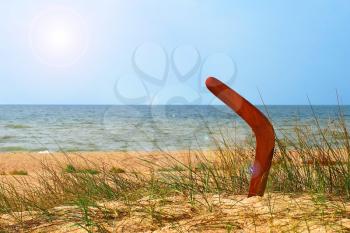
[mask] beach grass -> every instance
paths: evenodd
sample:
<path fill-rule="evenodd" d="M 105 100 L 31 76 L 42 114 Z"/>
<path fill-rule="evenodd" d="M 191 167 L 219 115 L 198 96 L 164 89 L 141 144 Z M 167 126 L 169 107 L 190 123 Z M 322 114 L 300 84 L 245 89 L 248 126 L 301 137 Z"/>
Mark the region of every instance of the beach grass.
<path fill-rule="evenodd" d="M 17 179 L 13 181 L 2 180 L 0 184 L 0 212 L 5 220 L 0 220 L 0 227 L 6 232 L 32 231 L 43 232 L 66 232 L 77 230 L 84 232 L 141 232 L 157 230 L 167 232 L 209 231 L 214 232 L 303 232 L 346 232 L 350 231 L 350 146 L 349 129 L 340 109 L 338 118 L 330 120 L 327 125 L 322 127 L 316 115 L 312 124 L 306 126 L 297 122 L 291 131 L 279 130 L 273 162 L 269 177 L 265 197 L 246 198 L 249 186 L 251 165 L 254 158 L 254 141 L 251 137 L 244 145 L 235 141 L 233 135 L 221 134 L 221 138 L 212 138 L 216 148 L 210 152 L 215 155 L 209 158 L 206 151 L 197 150 L 188 152 L 188 162 L 181 161 L 170 152 L 161 151 L 165 159 L 160 163 L 155 163 L 151 158 L 141 160 L 147 171 L 141 172 L 132 168 L 128 169 L 113 167 L 108 169 L 87 163 L 88 167 L 80 167 L 74 164 L 43 165 L 43 171 L 35 177 L 35 183 L 24 179 Z"/>
<path fill-rule="evenodd" d="M 8 173 L 11 175 L 28 175 L 28 172 L 24 170 L 13 170 Z"/>
<path fill-rule="evenodd" d="M 100 173 L 100 171 L 96 169 L 90 168 L 77 168 L 73 165 L 71 164 L 67 164 L 67 165 L 64 170 L 67 173 L 84 173 L 92 175 L 96 175 Z"/>
<path fill-rule="evenodd" d="M 124 169 L 117 167 L 113 167 L 108 171 L 111 173 L 117 173 L 115 174 L 125 173 L 126 172 L 125 169 Z"/>

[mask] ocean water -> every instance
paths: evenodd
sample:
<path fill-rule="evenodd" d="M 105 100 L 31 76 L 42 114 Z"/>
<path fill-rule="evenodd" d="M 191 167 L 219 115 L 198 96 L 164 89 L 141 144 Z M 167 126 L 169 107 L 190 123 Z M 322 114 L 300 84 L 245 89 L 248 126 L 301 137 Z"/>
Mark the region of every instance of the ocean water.
<path fill-rule="evenodd" d="M 117 151 L 140 150 L 156 150 L 160 148 L 166 150 L 184 150 L 192 148 L 208 148 L 213 147 L 212 137 L 218 137 L 222 134 L 232 136 L 238 140 L 244 140 L 247 136 L 251 135 L 251 131 L 239 117 L 225 106 L 178 106 L 174 105 L 164 106 L 106 106 L 52 105 L 48 106 L 44 105 L 0 105 L 0 151 L 57 151 L 61 150 L 68 151 Z M 314 114 L 318 117 L 323 128 L 339 114 L 339 106 L 313 106 L 313 112 L 309 106 L 266 106 L 270 117 L 277 131 L 294 127 L 296 123 L 308 125 L 314 123 Z M 350 106 L 341 106 L 346 122 L 350 123 Z M 259 106 L 264 113 L 266 107 Z"/>

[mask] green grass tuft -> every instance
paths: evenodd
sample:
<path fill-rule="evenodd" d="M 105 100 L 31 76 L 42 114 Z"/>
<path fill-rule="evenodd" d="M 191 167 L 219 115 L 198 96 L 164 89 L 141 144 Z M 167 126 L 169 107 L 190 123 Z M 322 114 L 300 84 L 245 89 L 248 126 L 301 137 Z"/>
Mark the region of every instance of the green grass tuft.
<path fill-rule="evenodd" d="M 127 172 L 123 169 L 118 167 L 113 167 L 108 171 L 111 173 L 120 174 L 125 173 Z"/>
<path fill-rule="evenodd" d="M 64 171 L 67 173 L 80 173 L 94 175 L 99 174 L 100 172 L 99 170 L 90 168 L 79 168 L 79 169 L 74 166 L 75 165 L 69 164 L 65 167 Z"/>
<path fill-rule="evenodd" d="M 77 169 L 71 164 L 68 164 L 65 169 L 64 169 L 66 173 L 76 173 Z"/>
<path fill-rule="evenodd" d="M 10 171 L 9 174 L 12 175 L 21 175 L 25 176 L 28 175 L 28 172 L 24 170 L 12 170 L 14 171 Z"/>

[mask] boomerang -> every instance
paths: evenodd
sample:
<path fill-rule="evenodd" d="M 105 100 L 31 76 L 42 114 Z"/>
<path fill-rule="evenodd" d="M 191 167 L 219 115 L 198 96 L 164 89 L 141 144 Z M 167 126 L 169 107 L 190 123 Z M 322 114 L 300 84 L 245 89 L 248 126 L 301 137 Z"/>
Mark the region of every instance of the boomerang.
<path fill-rule="evenodd" d="M 224 83 L 213 77 L 209 77 L 206 81 L 207 88 L 217 97 L 241 117 L 252 129 L 256 138 L 256 153 L 254 163 L 252 167 L 252 173 L 249 190 L 248 197 L 255 196 L 263 196 L 266 186 L 268 176 L 272 161 L 275 144 L 275 134 L 273 126 L 264 114 L 248 101 L 226 85 Z"/>

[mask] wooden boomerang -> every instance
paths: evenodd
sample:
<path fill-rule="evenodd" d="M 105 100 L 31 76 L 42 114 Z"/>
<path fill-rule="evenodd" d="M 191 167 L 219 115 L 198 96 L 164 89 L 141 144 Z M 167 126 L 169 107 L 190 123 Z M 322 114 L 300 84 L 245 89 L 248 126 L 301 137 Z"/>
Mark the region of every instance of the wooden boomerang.
<path fill-rule="evenodd" d="M 256 138 L 256 154 L 254 164 L 252 168 L 252 174 L 248 197 L 255 196 L 263 196 L 265 189 L 274 151 L 275 143 L 275 133 L 272 125 L 265 115 L 243 97 L 223 83 L 214 77 L 209 77 L 206 81 L 206 85 L 209 90 L 223 102 L 245 120 L 248 125 L 252 128 Z"/>

